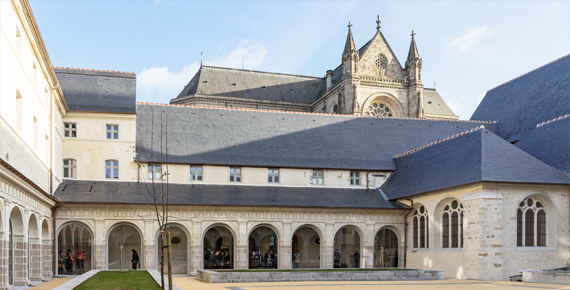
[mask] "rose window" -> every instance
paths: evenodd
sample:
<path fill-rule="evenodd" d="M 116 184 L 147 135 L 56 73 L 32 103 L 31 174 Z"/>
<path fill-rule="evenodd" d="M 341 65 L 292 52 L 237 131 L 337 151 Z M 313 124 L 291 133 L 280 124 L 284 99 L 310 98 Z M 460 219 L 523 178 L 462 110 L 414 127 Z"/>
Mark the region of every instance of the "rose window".
<path fill-rule="evenodd" d="M 391 109 L 386 104 L 376 101 L 375 102 L 371 102 L 366 109 L 365 114 L 367 116 L 374 116 L 389 117 L 393 117 L 393 113 Z"/>
<path fill-rule="evenodd" d="M 376 56 L 375 60 L 375 64 L 376 68 L 380 69 L 384 69 L 387 67 L 388 61 L 387 57 L 385 55 L 381 54 L 380 54 Z"/>

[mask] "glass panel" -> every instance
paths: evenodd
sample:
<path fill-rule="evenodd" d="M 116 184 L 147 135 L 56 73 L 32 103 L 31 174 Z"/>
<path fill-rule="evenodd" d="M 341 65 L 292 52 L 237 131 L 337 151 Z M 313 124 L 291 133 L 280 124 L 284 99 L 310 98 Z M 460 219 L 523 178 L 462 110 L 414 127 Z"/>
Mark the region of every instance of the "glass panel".
<path fill-rule="evenodd" d="M 531 246 L 529 247 L 535 246 L 534 241 L 534 211 L 530 209 L 525 211 L 525 246 Z"/>
<path fill-rule="evenodd" d="M 523 245 L 523 213 L 521 209 L 518 209 L 517 212 L 517 245 L 518 247 L 522 247 Z"/>
<path fill-rule="evenodd" d="M 236 176 L 236 182 L 241 182 L 241 178 L 238 174 L 238 176 Z"/>
<path fill-rule="evenodd" d="M 198 173 L 202 173 L 202 166 L 198 166 L 200 167 L 197 167 L 197 171 Z"/>
<path fill-rule="evenodd" d="M 419 245 L 420 248 L 425 248 L 425 217 L 421 216 L 423 217 L 420 217 L 419 235 L 420 242 Z"/>
<path fill-rule="evenodd" d="M 443 215 L 442 222 L 442 247 L 445 248 L 449 248 L 449 215 L 448 213 L 444 213 Z"/>
<path fill-rule="evenodd" d="M 201 181 L 202 179 L 202 175 L 201 174 L 199 175 L 198 176 L 197 180 Z"/>
<path fill-rule="evenodd" d="M 111 178 L 111 170 L 112 169 L 108 168 L 106 170 L 106 178 Z"/>
<path fill-rule="evenodd" d="M 70 177 L 69 172 L 69 168 L 64 167 L 64 177 L 68 178 Z"/>
<path fill-rule="evenodd" d="M 412 233 L 413 237 L 413 248 L 418 248 L 418 219 L 419 218 L 415 217 L 413 219 Z"/>
<path fill-rule="evenodd" d="M 398 240 L 397 236 L 393 230 L 387 229 L 382 229 L 376 234 L 374 246 L 374 268 L 394 268 L 398 267 L 398 260 L 399 256 L 398 249 Z"/>
<path fill-rule="evenodd" d="M 547 243 L 546 242 L 546 215 L 544 210 L 539 210 L 537 214 L 537 246 L 541 247 L 545 247 Z"/>
<path fill-rule="evenodd" d="M 234 180 L 234 176 L 232 175 L 230 175 L 230 182 L 233 182 Z"/>
<path fill-rule="evenodd" d="M 118 178 L 118 168 L 116 168 L 113 170 L 114 176 L 113 174 L 113 178 Z"/>
<path fill-rule="evenodd" d="M 76 137 L 76 131 L 72 131 L 71 133 L 71 137 Z"/>
<path fill-rule="evenodd" d="M 118 270 L 120 267 L 120 259 L 122 258 L 122 269 L 127 270 L 132 269 L 134 264 L 138 269 L 142 268 L 144 254 L 141 250 L 141 238 L 139 233 L 133 226 L 127 225 L 118 225 L 110 233 L 107 241 L 108 245 L 107 262 L 108 260 L 108 268 Z M 139 258 L 139 263 L 135 264 L 132 262 L 135 251 Z M 120 249 L 122 245 L 122 256 Z"/>
<path fill-rule="evenodd" d="M 115 132 L 114 135 L 113 139 L 114 137 L 114 139 L 118 139 L 118 132 Z"/>
<path fill-rule="evenodd" d="M 360 237 L 356 229 L 350 226 L 343 227 L 336 233 L 334 241 L 334 247 L 333 260 L 335 268 L 360 268 Z"/>
<path fill-rule="evenodd" d="M 459 246 L 459 216 L 457 212 L 452 212 L 451 215 L 451 247 L 454 248 L 458 248 Z"/>
<path fill-rule="evenodd" d="M 71 169 L 71 178 L 76 178 L 76 168 L 74 165 Z"/>
<path fill-rule="evenodd" d="M 65 275 L 66 273 L 75 274 L 90 271 L 92 268 L 92 236 L 90 230 L 84 225 L 80 223 L 72 223 L 64 226 L 60 231 L 58 237 L 57 262 L 58 266 L 57 273 L 59 275 Z M 71 253 L 75 261 L 70 260 L 68 253 Z"/>
<path fill-rule="evenodd" d="M 280 177 L 276 176 L 275 175 L 274 180 L 275 183 L 279 183 L 279 178 Z"/>
<path fill-rule="evenodd" d="M 251 232 L 249 239 L 249 269 L 258 269 L 262 268 L 267 269 L 278 269 L 278 257 L 279 259 L 278 250 L 279 249 L 278 242 L 278 238 L 275 232 L 271 228 L 265 227 L 258 227 Z"/>
<path fill-rule="evenodd" d="M 318 234 L 314 229 L 307 227 L 300 227 L 294 234 L 292 240 L 292 264 L 293 268 L 320 268 L 320 238 Z"/>
<path fill-rule="evenodd" d="M 234 269 L 234 241 L 233 236 L 227 228 L 220 226 L 215 226 L 207 231 L 204 237 L 204 241 L 203 245 L 204 249 L 204 269 Z"/>

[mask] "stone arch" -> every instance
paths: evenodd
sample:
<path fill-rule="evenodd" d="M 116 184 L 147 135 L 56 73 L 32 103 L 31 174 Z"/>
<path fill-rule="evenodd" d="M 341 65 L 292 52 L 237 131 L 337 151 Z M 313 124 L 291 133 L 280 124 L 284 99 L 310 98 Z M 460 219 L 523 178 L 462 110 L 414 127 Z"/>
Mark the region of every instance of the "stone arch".
<path fill-rule="evenodd" d="M 361 268 L 363 265 L 363 243 L 365 240 L 364 231 L 357 225 L 347 223 L 349 224 L 341 224 L 334 234 L 333 251 L 333 266 L 336 268 Z"/>
<path fill-rule="evenodd" d="M 237 252 L 236 247 L 237 234 L 228 223 L 213 223 L 207 227 L 206 227 L 202 235 L 202 252 L 203 256 L 202 260 L 203 268 L 208 269 L 233 269 L 235 266 Z M 232 247 L 226 247 L 225 243 L 229 237 Z M 220 252 L 225 252 L 228 251 L 229 258 L 225 256 Z M 205 253 L 209 249 L 211 253 Z M 215 253 L 221 253 L 218 255 Z"/>
<path fill-rule="evenodd" d="M 51 256 L 56 258 L 57 263 L 53 263 L 57 268 L 57 274 L 64 274 L 68 272 L 75 273 L 79 273 L 91 270 L 94 266 L 94 231 L 89 224 L 81 221 L 69 221 L 60 225 L 56 232 L 56 240 L 52 242 L 56 244 L 56 252 Z M 83 264 L 83 268 L 81 268 L 78 261 L 70 265 L 65 263 L 65 261 L 60 262 L 60 251 L 64 257 L 69 250 L 77 261 L 80 252 L 84 255 Z M 44 246 L 50 247 L 50 243 L 49 240 L 46 244 L 44 241 Z"/>
<path fill-rule="evenodd" d="M 226 222 L 222 222 L 214 221 L 215 222 L 211 222 L 207 223 L 204 227 L 206 229 L 202 232 L 202 236 L 201 237 L 203 241 L 204 236 L 209 229 L 216 226 L 222 226 L 227 228 L 232 234 L 235 240 L 238 236 L 238 232 L 239 232 L 237 228 L 234 224 Z"/>
<path fill-rule="evenodd" d="M 287 254 L 280 250 L 283 243 L 282 236 L 279 231 L 278 227 L 271 223 L 260 222 L 250 226 L 247 235 L 247 247 L 246 251 L 248 258 L 248 268 L 253 269 L 263 267 L 263 265 L 259 265 L 259 259 L 252 258 L 253 251 L 261 252 L 262 256 L 272 250 L 275 255 L 270 264 L 266 262 L 265 268 L 280 268 L 280 263 L 284 258 L 280 256 Z M 256 247 L 252 250 L 252 243 Z M 265 228 L 272 232 L 266 231 L 268 230 L 263 231 Z M 258 240 L 254 240 L 257 236 Z"/>
<path fill-rule="evenodd" d="M 35 214 L 33 213 L 32 213 L 29 218 L 28 223 L 28 229 L 29 237 L 32 238 L 39 238 L 39 231 L 38 220 Z"/>
<path fill-rule="evenodd" d="M 9 222 L 8 220 L 9 232 L 8 242 L 9 262 L 9 284 L 11 285 L 18 286 L 29 285 L 30 283 L 28 276 L 28 244 L 26 232 L 26 225 L 24 219 L 23 211 L 18 206 L 14 206 L 10 211 Z"/>
<path fill-rule="evenodd" d="M 339 231 L 341 229 L 348 226 L 355 228 L 361 239 L 361 242 L 364 242 L 368 238 L 366 234 L 366 229 L 362 227 L 362 226 L 358 224 L 348 223 L 336 223 L 335 226 L 334 235 L 336 235 Z"/>
<path fill-rule="evenodd" d="M 30 216 L 28 223 L 28 272 L 29 270 L 28 276 L 30 280 L 35 281 L 39 281 L 43 280 L 41 272 L 41 254 L 40 235 L 38 221 L 36 216 L 33 212 Z"/>
<path fill-rule="evenodd" d="M 406 112 L 401 102 L 394 96 L 390 94 L 382 92 L 383 93 L 375 93 L 366 98 L 361 110 L 361 115 L 366 116 L 367 109 L 373 102 L 378 101 L 386 104 L 390 108 L 393 113 L 393 117 L 399 118 L 403 117 L 407 117 L 405 113 Z"/>
<path fill-rule="evenodd" d="M 259 227 L 267 227 L 271 229 L 275 232 L 281 242 L 284 238 L 282 234 L 282 229 L 278 227 L 276 223 L 272 222 L 257 222 L 255 223 L 251 223 L 248 230 L 247 234 L 248 238 L 254 230 Z"/>
<path fill-rule="evenodd" d="M 386 256 L 390 256 L 390 253 L 384 253 L 384 258 L 380 258 L 381 253 L 378 251 L 378 247 L 383 246 L 385 251 L 388 246 L 390 250 L 393 250 L 395 245 L 395 263 L 389 266 L 392 267 L 401 267 L 402 263 L 402 254 L 403 234 L 399 228 L 390 225 L 386 225 L 381 227 L 374 233 L 374 250 L 373 267 L 384 267 L 387 265 L 382 265 L 382 262 L 386 263 Z M 393 232 L 397 240 L 392 244 L 393 241 L 386 241 L 387 244 L 389 243 L 393 245 L 377 245 L 377 241 L 379 234 L 384 230 L 389 230 Z"/>
<path fill-rule="evenodd" d="M 121 258 L 122 260 L 122 269 L 124 270 L 131 269 L 131 259 L 132 253 L 131 249 L 136 250 L 139 256 L 140 265 L 136 266 L 143 268 L 144 262 L 144 237 L 143 232 L 135 223 L 119 221 L 113 224 L 106 233 L 106 269 L 119 269 L 121 264 Z M 120 249 L 121 245 L 123 249 L 122 254 L 122 257 Z"/>
<path fill-rule="evenodd" d="M 558 204 L 554 202 L 550 195 L 543 191 L 531 191 L 524 194 L 517 202 L 514 207 L 514 211 L 511 216 L 517 217 L 517 211 L 521 203 L 529 198 L 532 198 L 536 201 L 538 201 L 542 204 L 546 214 L 546 247 L 553 248 L 558 248 L 558 232 L 557 227 L 560 221 L 559 216 L 559 211 Z M 515 245 L 517 244 L 518 232 L 517 234 L 518 228 L 517 221 L 515 220 L 514 228 L 516 229 L 513 235 Z"/>
<path fill-rule="evenodd" d="M 292 259 L 294 269 L 297 265 L 300 268 L 319 268 L 323 267 L 325 259 L 322 259 L 323 255 L 323 244 L 324 230 L 317 225 L 313 224 L 301 224 L 292 229 L 291 244 L 291 255 L 295 254 L 296 251 L 299 251 L 301 255 L 301 259 L 298 265 Z M 315 244 L 318 244 L 318 249 L 315 249 Z M 316 237 L 310 235 L 316 233 Z"/>
<path fill-rule="evenodd" d="M 190 246 L 191 236 L 190 232 L 185 225 L 178 223 L 168 223 L 166 227 L 169 229 L 177 228 L 179 232 L 175 231 L 171 231 L 171 241 L 172 260 L 173 274 L 190 274 L 191 249 Z M 158 229 L 157 229 L 154 236 L 154 257 L 155 257 L 154 261 L 155 269 L 159 270 L 160 264 L 160 250 L 159 252 L 160 244 L 159 235 L 160 233 Z M 182 240 L 177 236 L 181 233 L 185 234 Z M 182 242 L 185 241 L 185 247 L 179 243 Z M 175 238 L 177 238 L 180 240 L 177 244 Z"/>
<path fill-rule="evenodd" d="M 460 227 L 461 231 L 457 234 L 459 235 L 458 242 L 458 247 L 454 247 L 450 241 L 448 248 L 453 249 L 459 249 L 463 248 L 464 241 L 462 240 L 465 222 L 465 210 L 463 206 L 463 200 L 454 195 L 449 195 L 439 199 L 437 203 L 433 212 L 433 225 L 432 229 L 433 235 L 433 245 L 436 249 L 440 249 L 444 247 L 443 236 L 444 216 L 444 209 L 450 202 L 457 201 L 462 208 L 463 220 L 463 225 Z M 449 222 L 451 223 L 451 217 Z M 451 224 L 449 225 L 451 228 Z"/>
<path fill-rule="evenodd" d="M 24 223 L 23 212 L 18 206 L 14 206 L 11 210 L 10 212 L 10 216 L 9 218 L 12 225 L 12 231 L 14 235 L 24 235 L 24 228 L 25 230 Z"/>
<path fill-rule="evenodd" d="M 48 279 L 53 276 L 52 268 L 53 262 L 52 258 L 54 253 L 53 252 L 52 244 L 49 225 L 48 221 L 44 218 L 41 222 L 41 242 L 40 246 L 41 268 L 41 274 L 44 280 Z"/>

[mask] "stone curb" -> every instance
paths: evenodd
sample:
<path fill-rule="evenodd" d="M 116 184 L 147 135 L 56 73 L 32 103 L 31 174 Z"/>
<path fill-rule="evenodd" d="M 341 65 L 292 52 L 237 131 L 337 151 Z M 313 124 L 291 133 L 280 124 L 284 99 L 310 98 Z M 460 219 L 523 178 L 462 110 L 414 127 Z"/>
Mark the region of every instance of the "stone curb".
<path fill-rule="evenodd" d="M 159 272 L 156 270 L 147 270 L 151 276 L 156 282 L 159 285 L 161 285 L 160 280 L 160 272 Z M 181 288 L 180 288 L 173 283 L 173 290 L 181 290 Z M 166 287 L 168 287 L 168 279 L 166 275 L 164 278 L 164 279 Z"/>
<path fill-rule="evenodd" d="M 99 270 L 91 270 L 63 284 L 53 289 L 54 290 L 71 290 L 78 286 L 99 272 L 101 271 Z"/>

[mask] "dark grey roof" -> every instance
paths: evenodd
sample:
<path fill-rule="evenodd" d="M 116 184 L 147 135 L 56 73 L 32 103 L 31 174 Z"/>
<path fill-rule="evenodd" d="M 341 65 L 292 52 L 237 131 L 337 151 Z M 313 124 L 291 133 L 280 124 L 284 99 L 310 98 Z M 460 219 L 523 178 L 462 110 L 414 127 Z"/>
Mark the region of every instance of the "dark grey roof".
<path fill-rule="evenodd" d="M 409 154 L 396 158 L 397 169 L 380 188 L 390 200 L 481 181 L 521 183 L 556 184 L 570 184 L 570 179 L 569 175 L 544 163 L 486 129 L 480 129 L 470 133 L 430 146 Z"/>
<path fill-rule="evenodd" d="M 160 127 L 159 123 L 161 110 L 168 117 L 168 126 L 169 162 L 173 163 L 292 167 L 299 168 L 355 169 L 370 170 L 396 170 L 393 156 L 481 125 L 479 122 L 364 117 L 302 113 L 272 112 L 258 110 L 211 108 L 188 106 L 139 104 L 137 105 L 136 160 L 142 162 L 151 161 L 150 153 L 152 108 L 154 108 L 154 157 L 156 162 L 158 153 Z M 494 130 L 495 124 L 486 124 L 490 129 Z"/>
<path fill-rule="evenodd" d="M 423 94 L 423 98 L 424 113 L 427 114 L 450 116 L 456 116 L 439 94 L 435 89 L 424 88 Z"/>
<path fill-rule="evenodd" d="M 570 54 L 555 61 L 490 90 L 486 94 L 484 98 L 472 116 L 470 120 L 479 120 L 498 121 L 498 135 L 510 142 L 516 141 L 535 128 L 536 124 L 570 113 Z"/>
<path fill-rule="evenodd" d="M 202 66 L 188 84 L 177 97 L 170 102 L 173 103 L 182 98 L 195 95 L 204 97 L 209 96 L 219 96 L 270 101 L 278 101 L 310 104 L 316 100 L 319 89 L 324 81 L 324 78 L 302 76 L 246 70 L 206 66 Z"/>
<path fill-rule="evenodd" d="M 67 104 L 70 111 L 104 112 L 113 113 L 136 113 L 136 75 L 133 73 L 106 71 L 87 70 L 79 69 L 55 68 L 56 74 Z"/>
<path fill-rule="evenodd" d="M 395 202 L 386 201 L 377 189 L 363 189 L 308 187 L 280 187 L 236 185 L 179 184 L 170 183 L 169 188 L 169 200 L 171 204 L 183 205 L 234 206 L 251 206 L 308 207 L 335 208 L 399 209 L 406 209 L 405 205 Z M 134 204 L 153 204 L 147 189 L 152 188 L 152 184 L 148 183 L 105 181 L 92 181 L 64 180 L 55 191 L 55 196 L 65 203 L 100 203 L 119 204 L 123 203 Z M 160 185 L 156 184 L 157 191 Z"/>
<path fill-rule="evenodd" d="M 565 172 L 570 172 L 570 115 L 568 115 L 560 120 L 556 120 L 543 125 L 541 125 L 533 130 L 519 141 L 515 145 L 545 163 L 549 165 Z"/>

